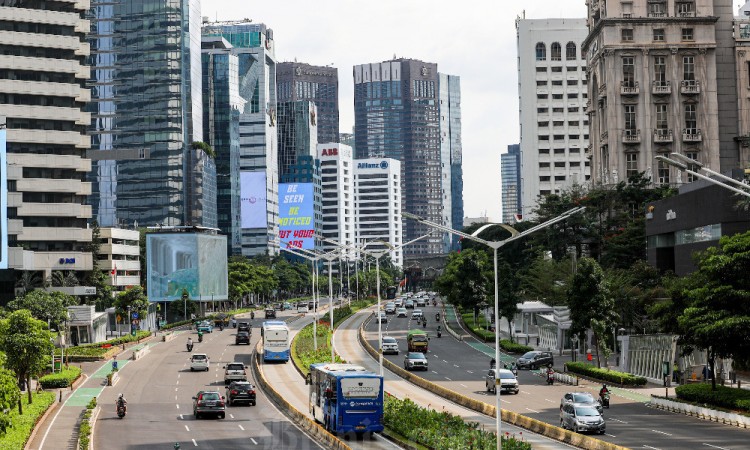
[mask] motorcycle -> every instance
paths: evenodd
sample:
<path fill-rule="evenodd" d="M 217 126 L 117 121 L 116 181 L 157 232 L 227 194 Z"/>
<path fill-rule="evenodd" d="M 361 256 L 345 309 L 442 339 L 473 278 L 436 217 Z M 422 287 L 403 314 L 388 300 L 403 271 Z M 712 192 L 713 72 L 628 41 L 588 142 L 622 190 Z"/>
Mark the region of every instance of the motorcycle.
<path fill-rule="evenodd" d="M 442 331 L 440 327 L 438 327 L 437 330 L 437 337 L 440 338 L 441 338 Z"/>
<path fill-rule="evenodd" d="M 546 380 L 548 385 L 553 385 L 554 383 L 554 372 L 552 371 L 548 371 L 547 374 Z"/>
<path fill-rule="evenodd" d="M 603 408 L 609 408 L 610 406 L 610 395 L 607 391 L 606 393 L 600 394 L 600 402 Z"/>
<path fill-rule="evenodd" d="M 193 348 L 193 343 L 191 342 L 192 343 L 188 343 L 186 346 L 188 352 L 192 352 Z"/>
<path fill-rule="evenodd" d="M 124 404 L 120 403 L 117 406 L 117 416 L 121 419 L 125 417 L 126 413 L 126 409 Z"/>
<path fill-rule="evenodd" d="M 440 313 L 436 314 L 436 321 L 438 321 L 439 323 L 440 319 L 440 314 L 438 314 Z"/>
<path fill-rule="evenodd" d="M 198 334 L 198 341 L 200 344 L 203 340 L 203 336 L 202 334 Z"/>
<path fill-rule="evenodd" d="M 426 328 L 427 324 L 427 321 L 425 320 L 421 323 L 423 324 L 423 328 Z"/>
<path fill-rule="evenodd" d="M 255 314 L 253 310 L 251 313 L 251 319 L 254 319 L 255 318 Z"/>

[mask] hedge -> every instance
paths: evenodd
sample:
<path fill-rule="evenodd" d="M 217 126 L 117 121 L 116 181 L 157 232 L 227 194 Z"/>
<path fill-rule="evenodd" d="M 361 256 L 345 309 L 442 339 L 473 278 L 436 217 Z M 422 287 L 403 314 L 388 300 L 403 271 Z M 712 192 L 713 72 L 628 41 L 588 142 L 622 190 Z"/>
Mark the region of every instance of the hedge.
<path fill-rule="evenodd" d="M 137 331 L 136 336 L 129 335 L 120 337 L 97 343 L 80 345 L 66 348 L 65 353 L 66 358 L 74 359 L 77 357 L 100 358 L 106 354 L 110 349 L 112 347 L 126 343 L 138 341 L 151 335 L 151 331 Z M 60 355 L 60 349 L 59 348 L 55 350 L 56 355 Z"/>
<path fill-rule="evenodd" d="M 565 365 L 567 371 L 589 377 L 597 380 L 609 382 L 625 386 L 643 386 L 647 384 L 647 378 L 627 373 L 595 367 L 587 363 L 581 362 L 567 362 Z"/>
<path fill-rule="evenodd" d="M 675 391 L 679 399 L 691 402 L 710 405 L 745 413 L 750 413 L 750 391 L 740 389 L 717 385 L 716 390 L 712 390 L 712 385 L 709 383 L 695 383 L 676 387 Z"/>
<path fill-rule="evenodd" d="M 8 413 L 11 425 L 6 431 L 5 435 L 0 436 L 0 448 L 4 450 L 22 450 L 29 438 L 34 427 L 39 419 L 56 399 L 56 393 L 43 391 L 32 395 L 33 400 L 31 405 L 28 405 L 25 394 L 23 400 L 23 415 L 18 416 L 18 409 L 14 407 Z"/>
<path fill-rule="evenodd" d="M 516 343 L 513 342 L 507 339 L 503 339 L 499 341 L 500 343 L 500 347 L 504 350 L 511 353 L 515 353 L 522 354 L 534 350 L 534 348 L 532 347 Z"/>
<path fill-rule="evenodd" d="M 67 367 L 63 367 L 61 372 L 54 373 L 46 375 L 40 378 L 39 382 L 44 389 L 66 388 L 71 386 L 74 381 L 81 375 L 81 368 L 74 366 L 69 366 Z"/>
<path fill-rule="evenodd" d="M 84 413 L 83 418 L 78 430 L 79 434 L 79 450 L 88 450 L 91 433 L 91 425 L 90 420 L 93 410 L 97 404 L 97 397 L 92 397 L 91 401 L 87 405 L 86 410 Z"/>

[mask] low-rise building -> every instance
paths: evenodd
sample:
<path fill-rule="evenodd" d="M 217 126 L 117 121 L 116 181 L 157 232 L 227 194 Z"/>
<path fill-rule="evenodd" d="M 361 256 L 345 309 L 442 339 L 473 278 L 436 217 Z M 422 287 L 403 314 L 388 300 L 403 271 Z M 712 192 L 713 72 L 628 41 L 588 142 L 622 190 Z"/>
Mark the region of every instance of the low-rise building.
<path fill-rule="evenodd" d="M 107 284 L 112 286 L 114 295 L 132 286 L 137 286 L 141 284 L 140 240 L 140 234 L 138 230 L 115 228 L 100 228 L 100 234 L 101 242 L 99 256 L 97 263 L 98 269 L 103 271 L 108 276 Z"/>

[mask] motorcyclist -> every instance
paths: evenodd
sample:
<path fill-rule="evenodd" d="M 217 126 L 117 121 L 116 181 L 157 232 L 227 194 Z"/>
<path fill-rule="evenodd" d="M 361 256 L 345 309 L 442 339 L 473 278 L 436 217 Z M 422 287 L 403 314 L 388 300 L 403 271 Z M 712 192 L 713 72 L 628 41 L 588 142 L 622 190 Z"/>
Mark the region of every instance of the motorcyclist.
<path fill-rule="evenodd" d="M 125 398 L 123 393 L 120 393 L 116 401 L 116 408 L 118 408 L 122 406 L 124 409 L 125 413 L 127 413 L 127 401 Z"/>
<path fill-rule="evenodd" d="M 605 396 L 610 394 L 610 391 L 605 383 L 603 385 L 599 392 L 599 396 L 603 399 Z"/>
<path fill-rule="evenodd" d="M 554 371 L 551 365 L 549 366 L 548 366 L 546 374 L 548 384 L 549 383 L 553 381 L 554 381 Z"/>
<path fill-rule="evenodd" d="M 202 342 L 203 338 L 203 333 L 204 332 L 200 331 L 198 333 L 198 342 Z"/>
<path fill-rule="evenodd" d="M 193 342 L 191 337 L 188 337 L 186 346 L 188 351 L 192 351 L 193 346 Z"/>
<path fill-rule="evenodd" d="M 518 367 L 516 362 L 512 362 L 514 363 L 511 363 L 510 369 L 514 375 L 515 376 L 517 376 L 518 372 Z"/>
<path fill-rule="evenodd" d="M 440 325 L 438 325 L 437 328 L 437 336 L 440 337 L 441 337 L 442 329 Z"/>
<path fill-rule="evenodd" d="M 440 319 L 440 313 L 437 313 L 436 316 L 436 321 L 438 321 L 439 323 Z"/>
<path fill-rule="evenodd" d="M 251 319 L 254 319 L 255 317 L 255 312 L 253 311 L 251 311 Z"/>

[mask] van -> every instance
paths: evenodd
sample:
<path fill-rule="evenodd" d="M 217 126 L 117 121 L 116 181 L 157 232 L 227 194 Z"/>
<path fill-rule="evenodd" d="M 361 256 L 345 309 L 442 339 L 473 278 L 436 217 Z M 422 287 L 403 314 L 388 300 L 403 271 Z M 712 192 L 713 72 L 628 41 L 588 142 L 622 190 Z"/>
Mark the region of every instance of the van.
<path fill-rule="evenodd" d="M 190 359 L 190 367 L 191 371 L 201 370 L 202 371 L 209 371 L 209 359 L 206 353 L 193 353 Z"/>

